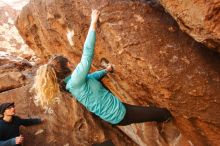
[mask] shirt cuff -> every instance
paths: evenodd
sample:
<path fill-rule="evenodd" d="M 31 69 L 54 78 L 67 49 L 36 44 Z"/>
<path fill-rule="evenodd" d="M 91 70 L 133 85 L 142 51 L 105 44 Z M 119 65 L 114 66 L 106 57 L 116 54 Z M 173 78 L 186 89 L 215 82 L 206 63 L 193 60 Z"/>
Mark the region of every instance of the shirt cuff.
<path fill-rule="evenodd" d="M 16 136 L 14 139 L 13 137 L 10 141 L 11 145 L 14 146 L 16 145 Z"/>

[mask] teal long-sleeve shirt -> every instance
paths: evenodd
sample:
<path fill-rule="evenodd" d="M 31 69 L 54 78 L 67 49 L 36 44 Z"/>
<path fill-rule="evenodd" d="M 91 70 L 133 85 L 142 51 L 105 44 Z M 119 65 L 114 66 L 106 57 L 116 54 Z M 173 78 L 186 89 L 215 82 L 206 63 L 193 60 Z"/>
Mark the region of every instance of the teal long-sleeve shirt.
<path fill-rule="evenodd" d="M 95 114 L 101 118 L 102 119 L 112 124 L 116 124 L 120 122 L 124 117 L 125 116 L 126 110 L 122 102 L 110 92 L 103 87 L 99 80 L 102 77 L 106 74 L 106 71 L 104 70 L 97 71 L 93 73 L 89 74 L 89 72 L 91 65 L 94 53 L 94 50 L 96 38 L 96 33 L 94 30 L 90 30 L 88 33 L 84 46 L 83 51 L 82 57 L 80 62 L 75 69 L 72 74 L 65 79 L 66 85 L 66 89 L 81 103 L 91 112 Z"/>

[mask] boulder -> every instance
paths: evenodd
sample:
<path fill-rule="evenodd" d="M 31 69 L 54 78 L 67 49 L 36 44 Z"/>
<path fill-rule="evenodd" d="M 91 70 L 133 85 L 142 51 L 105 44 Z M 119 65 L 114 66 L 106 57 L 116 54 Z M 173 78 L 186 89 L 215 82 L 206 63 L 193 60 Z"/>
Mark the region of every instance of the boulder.
<path fill-rule="evenodd" d="M 181 31 L 174 19 L 158 6 L 154 6 L 149 1 L 137 0 L 139 1 L 123 0 L 93 0 L 89 1 L 83 0 L 57 1 L 35 1 L 33 0 L 23 9 L 17 20 L 17 26 L 21 35 L 29 46 L 34 50 L 37 55 L 46 60 L 50 55 L 57 54 L 61 54 L 65 56 L 72 62 L 77 64 L 81 56 L 83 44 L 86 37 L 89 25 L 91 9 L 97 8 L 101 11 L 100 20 L 97 31 L 97 39 L 93 64 L 92 71 L 100 69 L 100 59 L 107 58 L 115 67 L 115 72 L 106 77 L 103 82 L 110 90 L 124 102 L 131 104 L 147 106 L 148 105 L 168 108 L 174 116 L 174 122 L 161 124 L 153 123 L 134 124 L 119 128 L 135 142 L 139 145 L 144 146 L 149 145 L 153 146 L 162 145 L 176 145 L 180 146 L 197 145 L 202 146 L 219 144 L 220 109 L 219 105 L 220 101 L 220 59 L 219 54 L 211 51 Z"/>
<path fill-rule="evenodd" d="M 188 34 L 197 41 L 202 43 L 214 50 L 220 52 L 220 10 L 219 12 L 220 6 L 220 1 L 218 0 L 211 0 L 207 1 L 201 0 L 186 0 L 182 1 L 178 0 L 160 0 L 160 2 L 166 10 L 168 12 L 169 12 L 179 25 L 182 31 L 186 32 Z"/>
<path fill-rule="evenodd" d="M 30 49 L 28 47 L 24 42 L 24 41 L 21 36 L 20 36 L 16 27 L 15 24 L 16 19 L 18 14 L 19 14 L 19 10 L 17 10 L 8 5 L 3 2 L 2 1 L 3 5 L 2 6 L 0 1 L 0 4 L 0 45 L 0 55 L 1 57 L 3 52 L 9 54 L 15 55 L 17 56 L 21 55 L 21 57 L 24 56 L 30 55 L 34 55 L 34 52 Z M 19 3 L 21 2 L 17 1 L 15 2 Z M 20 54 L 24 54 L 22 55 Z"/>

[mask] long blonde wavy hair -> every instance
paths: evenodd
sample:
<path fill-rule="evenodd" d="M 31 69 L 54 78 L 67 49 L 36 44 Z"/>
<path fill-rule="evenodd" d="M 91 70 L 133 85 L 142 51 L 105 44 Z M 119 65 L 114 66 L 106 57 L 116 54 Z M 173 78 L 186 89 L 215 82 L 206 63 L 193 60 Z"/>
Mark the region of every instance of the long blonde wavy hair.
<path fill-rule="evenodd" d="M 47 64 L 40 66 L 36 73 L 33 86 L 32 85 L 32 90 L 34 90 L 35 94 L 34 100 L 35 104 L 40 105 L 44 108 L 47 108 L 50 104 L 55 102 L 60 96 L 61 95 L 60 88 L 63 88 L 64 81 L 63 83 L 64 78 L 72 71 L 67 67 L 68 59 L 64 57 L 59 55 L 60 56 L 55 56 L 51 58 Z"/>

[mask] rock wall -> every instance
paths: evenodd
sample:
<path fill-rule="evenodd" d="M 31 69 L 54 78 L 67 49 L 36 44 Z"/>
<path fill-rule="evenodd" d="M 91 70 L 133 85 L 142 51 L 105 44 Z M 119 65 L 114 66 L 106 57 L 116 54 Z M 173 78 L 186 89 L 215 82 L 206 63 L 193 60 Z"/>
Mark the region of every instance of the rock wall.
<path fill-rule="evenodd" d="M 77 63 L 80 58 L 84 41 L 88 30 L 90 18 L 91 9 L 96 8 L 101 11 L 99 27 L 97 31 L 97 40 L 94 60 L 92 70 L 99 69 L 101 58 L 106 58 L 115 65 L 115 72 L 103 80 L 104 84 L 116 95 L 124 102 L 140 105 L 154 105 L 167 108 L 171 111 L 175 118 L 173 122 L 161 124 L 152 123 L 136 124 L 119 128 L 135 142 L 139 145 L 144 146 L 150 145 L 155 146 L 161 145 L 184 146 L 193 145 L 198 146 L 219 145 L 220 107 L 218 106 L 220 102 L 220 56 L 195 41 L 180 30 L 176 22 L 160 7 L 149 1 L 113 0 L 92 0 L 46 1 L 42 0 L 38 1 L 32 0 L 22 11 L 17 21 L 17 26 L 22 36 L 30 47 L 42 58 L 46 59 L 53 54 L 62 54 L 70 59 L 73 63 Z M 74 35 L 69 41 L 67 35 L 73 33 Z"/>
<path fill-rule="evenodd" d="M 34 53 L 24 42 L 22 38 L 19 34 L 17 29 L 14 23 L 15 23 L 17 16 L 19 13 L 19 11 L 14 9 L 10 6 L 6 4 L 2 5 L 0 3 L 0 56 L 2 56 L 4 54 L 10 54 L 18 56 L 25 57 L 23 56 L 33 55 Z"/>
<path fill-rule="evenodd" d="M 218 0 L 211 0 L 207 1 L 201 0 L 186 0 L 182 1 L 178 0 L 160 0 L 161 3 L 165 8 L 175 19 L 178 23 L 181 29 L 192 37 L 199 42 L 201 42 L 205 44 L 209 47 L 216 51 L 220 52 L 220 13 L 219 8 L 220 10 L 220 1 Z"/>

